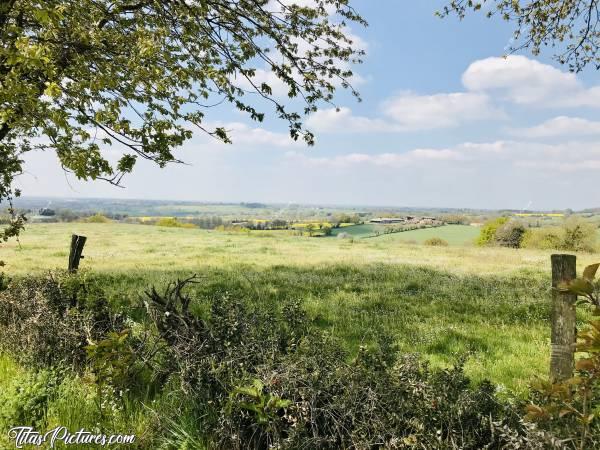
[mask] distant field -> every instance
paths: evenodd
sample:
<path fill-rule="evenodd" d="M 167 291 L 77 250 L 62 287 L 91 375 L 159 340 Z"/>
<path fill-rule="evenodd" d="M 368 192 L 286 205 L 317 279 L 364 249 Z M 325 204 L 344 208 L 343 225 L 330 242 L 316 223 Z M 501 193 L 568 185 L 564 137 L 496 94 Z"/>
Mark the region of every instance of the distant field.
<path fill-rule="evenodd" d="M 380 225 L 370 224 L 362 224 L 358 225 L 354 225 L 338 228 L 332 229 L 332 236 L 336 236 L 341 233 L 346 233 L 356 238 L 360 238 L 373 235 L 378 231 L 383 232 L 384 226 Z"/>
<path fill-rule="evenodd" d="M 445 240 L 451 245 L 473 245 L 475 239 L 479 234 L 480 228 L 466 225 L 446 225 L 441 227 L 414 230 L 400 233 L 394 233 L 380 237 L 380 239 L 391 240 L 415 241 L 418 243 L 422 243 L 426 240 L 434 237 L 438 237 Z"/>
<path fill-rule="evenodd" d="M 479 233 L 479 228 L 466 225 L 447 225 L 439 227 L 415 230 L 396 233 L 384 234 L 385 229 L 385 225 L 369 224 L 364 224 L 334 229 L 331 235 L 336 236 L 341 233 L 347 233 L 358 239 L 363 238 L 370 238 L 378 240 L 394 241 L 398 240 L 403 241 L 412 241 L 418 243 L 422 243 L 426 240 L 433 237 L 438 237 L 444 239 L 451 245 L 472 245 L 475 238 Z M 378 236 L 374 237 L 377 232 L 382 233 Z"/>
<path fill-rule="evenodd" d="M 335 238 L 311 238 L 307 236 L 295 236 L 289 231 L 225 232 L 126 224 L 57 223 L 53 224 L 29 224 L 22 235 L 19 244 L 13 240 L 0 246 L 0 260 L 6 260 L 8 273 L 21 274 L 66 266 L 71 233 L 88 235 L 83 266 L 102 271 L 127 270 L 194 270 L 200 267 L 227 267 L 233 264 L 265 267 L 290 264 L 315 267 L 330 263 L 360 265 L 376 263 L 417 265 L 459 273 L 500 275 L 526 271 L 549 273 L 549 257 L 552 251 L 498 248 L 479 248 L 474 246 L 424 247 L 399 238 L 413 239 L 410 235 L 418 231 L 394 234 L 371 239 L 356 239 L 352 242 Z M 592 255 L 581 255 L 581 264 L 594 261 L 599 257 Z M 426 230 L 439 235 L 442 228 Z"/>

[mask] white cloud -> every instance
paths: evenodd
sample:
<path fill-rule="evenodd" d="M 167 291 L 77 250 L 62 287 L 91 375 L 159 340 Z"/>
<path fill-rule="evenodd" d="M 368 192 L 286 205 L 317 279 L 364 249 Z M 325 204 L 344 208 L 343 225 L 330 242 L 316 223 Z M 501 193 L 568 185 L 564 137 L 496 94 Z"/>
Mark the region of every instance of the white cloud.
<path fill-rule="evenodd" d="M 331 109 L 321 110 L 309 118 L 308 123 L 315 131 L 324 132 L 364 133 L 373 132 L 405 132 L 455 127 L 477 121 L 506 119 L 507 115 L 498 105 L 500 100 L 520 105 L 539 107 L 600 107 L 600 86 L 588 88 L 583 85 L 576 75 L 519 55 L 512 55 L 505 58 L 492 57 L 473 62 L 462 75 L 462 81 L 466 89 L 464 92 L 422 94 L 406 91 L 390 97 L 381 103 L 379 117 L 355 116 L 349 108 Z M 512 134 L 525 137 L 550 137 L 569 134 L 582 135 L 600 134 L 600 123 L 561 116 L 531 129 L 511 130 Z"/>
<path fill-rule="evenodd" d="M 529 161 L 531 160 L 520 161 L 515 164 L 519 167 L 535 170 L 543 170 L 548 171 L 568 173 L 586 171 L 594 171 L 600 169 L 600 159 L 592 159 L 588 160 L 571 162 L 547 161 Z"/>
<path fill-rule="evenodd" d="M 575 137 L 596 135 L 600 135 L 600 121 L 591 121 L 586 119 L 573 117 L 559 116 L 546 121 L 536 126 L 528 128 L 520 128 L 510 130 L 513 135 L 529 138 L 545 138 L 565 136 Z"/>
<path fill-rule="evenodd" d="M 322 132 L 364 133 L 375 132 L 386 132 L 401 131 L 399 126 L 383 119 L 375 118 L 374 119 L 362 116 L 357 116 L 353 114 L 350 108 L 343 107 L 336 111 L 336 108 L 322 109 L 311 115 L 306 122 L 306 126 L 313 131 Z"/>
<path fill-rule="evenodd" d="M 454 127 L 469 122 L 490 119 L 499 119 L 504 118 L 504 113 L 493 106 L 486 95 L 477 93 L 459 93 L 424 95 L 420 95 L 410 92 L 406 92 L 397 95 L 382 103 L 381 109 L 385 118 L 371 118 L 352 114 L 351 109 L 344 107 L 337 110 L 333 108 L 321 110 L 311 115 L 307 121 L 307 125 L 310 129 L 320 132 L 366 133 L 373 132 L 405 132 Z"/>
<path fill-rule="evenodd" d="M 465 122 L 503 117 L 501 113 L 497 108 L 493 107 L 487 95 L 478 93 L 454 93 L 427 95 L 420 95 L 410 92 L 405 92 L 391 98 L 383 104 L 383 113 L 393 120 L 396 125 L 405 130 L 415 130 L 453 127 Z"/>
<path fill-rule="evenodd" d="M 470 91 L 477 92 L 495 93 L 505 100 L 524 105 L 563 107 L 573 107 L 584 106 L 597 107 L 600 103 L 600 87 L 586 88 L 573 73 L 562 71 L 554 67 L 520 55 L 512 55 L 505 58 L 492 57 L 476 61 L 471 64 L 462 76 L 463 85 Z"/>
<path fill-rule="evenodd" d="M 494 141 L 496 142 L 484 143 L 477 143 L 467 142 L 460 145 L 461 150 L 463 150 L 467 154 L 471 153 L 490 154 L 494 154 L 498 155 L 506 152 L 510 144 L 509 142 L 505 141 Z"/>
<path fill-rule="evenodd" d="M 496 174 L 517 169 L 525 169 L 536 173 L 575 172 L 594 170 L 600 168 L 600 141 L 583 145 L 578 141 L 556 144 L 546 144 L 523 141 L 500 141 L 476 143 L 468 142 L 449 148 L 431 149 L 427 148 L 410 150 L 405 152 L 372 154 L 366 153 L 353 153 L 328 157 L 310 157 L 303 153 L 289 152 L 285 155 L 305 165 L 338 168 L 358 168 L 368 166 L 411 169 L 416 168 L 431 170 L 433 174 L 440 170 L 450 173 L 457 170 L 465 169 L 482 174 Z"/>
<path fill-rule="evenodd" d="M 463 155 L 458 151 L 450 149 L 416 149 L 402 153 L 385 153 L 377 154 L 353 153 L 331 157 L 309 157 L 302 153 L 294 152 L 290 152 L 286 154 L 287 157 L 296 159 L 304 164 L 314 166 L 339 167 L 345 167 L 369 165 L 396 168 L 402 168 L 422 163 L 455 161 L 463 159 Z"/>

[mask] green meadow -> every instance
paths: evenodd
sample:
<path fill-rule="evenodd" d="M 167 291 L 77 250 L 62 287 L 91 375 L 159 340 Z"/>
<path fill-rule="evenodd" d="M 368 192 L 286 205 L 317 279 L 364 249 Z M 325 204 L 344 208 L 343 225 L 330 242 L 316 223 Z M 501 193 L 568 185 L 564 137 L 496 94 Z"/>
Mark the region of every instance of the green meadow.
<path fill-rule="evenodd" d="M 327 329 L 343 340 L 351 351 L 368 342 L 381 330 L 391 333 L 402 351 L 419 353 L 436 365 L 449 365 L 459 354 L 469 354 L 467 370 L 474 379 L 488 378 L 507 389 L 523 393 L 533 376 L 545 374 L 549 355 L 549 252 L 520 249 L 486 248 L 457 244 L 472 241 L 474 227 L 450 226 L 385 235 L 375 238 L 350 240 L 299 236 L 286 232 L 223 232 L 138 225 L 69 223 L 29 225 L 18 242 L 12 242 L 0 249 L 0 258 L 7 262 L 7 274 L 17 277 L 66 267 L 71 232 L 88 236 L 82 267 L 93 277 L 100 277 L 115 304 L 139 302 L 148 286 L 162 287 L 170 281 L 197 273 L 202 279 L 196 288 L 201 297 L 229 291 L 249 302 L 267 303 L 299 298 L 317 326 Z M 441 237 L 453 244 L 447 247 L 429 247 L 415 243 L 434 236 Z M 589 254 L 580 256 L 580 267 L 598 258 Z"/>

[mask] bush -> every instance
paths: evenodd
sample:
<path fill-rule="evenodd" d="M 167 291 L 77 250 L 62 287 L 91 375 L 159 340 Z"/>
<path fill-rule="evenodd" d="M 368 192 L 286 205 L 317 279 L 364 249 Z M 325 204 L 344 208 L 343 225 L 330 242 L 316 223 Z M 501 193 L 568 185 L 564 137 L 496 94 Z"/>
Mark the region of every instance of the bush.
<path fill-rule="evenodd" d="M 197 228 L 196 224 L 190 223 L 185 223 L 179 222 L 176 218 L 168 217 L 164 217 L 166 218 L 161 218 L 157 221 L 155 225 L 158 226 L 165 227 L 188 228 Z"/>
<path fill-rule="evenodd" d="M 521 246 L 524 248 L 528 248 L 548 250 L 556 250 L 562 248 L 562 230 L 558 227 L 547 227 L 543 228 L 531 228 L 527 230 L 523 237 Z"/>
<path fill-rule="evenodd" d="M 495 237 L 495 242 L 499 245 L 504 247 L 515 248 L 520 248 L 524 235 L 526 231 L 524 225 L 516 221 L 509 221 L 502 225 L 496 230 Z"/>
<path fill-rule="evenodd" d="M 528 230 L 523 239 L 522 246 L 528 248 L 560 250 L 578 252 L 591 252 L 595 251 L 597 243 L 597 229 L 595 225 L 582 219 L 575 217 L 569 217 L 560 227 L 549 227 Z"/>
<path fill-rule="evenodd" d="M 448 242 L 438 237 L 433 237 L 424 241 L 424 245 L 433 246 L 449 246 Z"/>
<path fill-rule="evenodd" d="M 88 217 L 84 220 L 87 223 L 108 223 L 112 222 L 110 219 L 103 215 L 99 213 L 97 213 L 93 215 Z"/>
<path fill-rule="evenodd" d="M 519 410 L 497 398 L 494 386 L 486 382 L 474 386 L 464 373 L 462 360 L 451 370 L 432 370 L 414 356 L 398 357 L 391 337 L 378 333 L 377 343 L 369 347 L 362 347 L 357 357 L 351 360 L 338 341 L 314 327 L 296 302 L 287 303 L 282 311 L 252 309 L 245 302 L 226 296 L 208 300 L 210 313 L 202 319 L 191 313 L 192 299 L 183 292 L 188 280 L 170 285 L 162 295 L 153 289 L 149 294 L 148 310 L 156 331 L 166 345 L 171 376 L 181 382 L 181 391 L 196 410 L 195 416 L 203 418 L 197 426 L 205 432 L 212 448 L 244 449 L 351 448 L 426 448 L 431 449 L 542 448 L 542 439 L 520 421 Z M 195 302 L 195 308 L 207 310 Z"/>
<path fill-rule="evenodd" d="M 45 429 L 48 409 L 49 404 L 55 396 L 63 374 L 53 370 L 45 369 L 38 372 L 29 373 L 22 377 L 13 380 L 8 389 L 0 391 L 0 423 L 3 429 L 8 429 L 14 426 L 29 426 L 39 429 Z"/>
<path fill-rule="evenodd" d="M 562 226 L 563 234 L 563 238 L 561 250 L 575 251 L 592 252 L 595 250 L 597 238 L 597 228 L 595 225 L 577 217 L 571 217 L 566 220 Z"/>
<path fill-rule="evenodd" d="M 477 245 L 482 246 L 493 245 L 496 241 L 496 231 L 502 226 L 508 222 L 508 218 L 504 217 L 500 217 L 492 220 L 487 221 L 481 228 L 479 236 L 476 241 Z"/>
<path fill-rule="evenodd" d="M 65 365 L 75 368 L 82 367 L 86 358 L 85 346 L 91 341 L 102 338 L 106 333 L 115 327 L 116 318 L 111 317 L 107 303 L 100 289 L 85 280 L 85 275 L 68 275 L 61 273 L 57 273 L 44 276 L 27 278 L 11 282 L 7 288 L 0 293 L 0 351 L 6 352 L 18 361 L 28 367 L 41 368 L 50 366 Z"/>

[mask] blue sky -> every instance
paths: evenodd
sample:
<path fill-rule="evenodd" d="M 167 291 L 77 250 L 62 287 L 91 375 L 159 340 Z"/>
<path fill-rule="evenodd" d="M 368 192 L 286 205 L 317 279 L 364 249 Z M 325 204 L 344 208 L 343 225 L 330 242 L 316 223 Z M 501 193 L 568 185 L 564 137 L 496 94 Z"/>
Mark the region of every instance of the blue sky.
<path fill-rule="evenodd" d="M 550 52 L 533 58 L 528 52 L 502 59 L 512 37 L 511 25 L 476 14 L 461 22 L 454 18 L 440 19 L 433 14 L 445 4 L 441 1 L 355 0 L 356 7 L 371 24 L 366 30 L 355 26 L 350 30 L 367 49 L 365 63 L 355 69 L 362 104 L 343 92 L 337 97 L 340 113 L 326 108 L 306 121 L 317 137 L 317 145 L 310 148 L 288 140 L 285 124 L 269 119 L 261 127 L 229 108 L 214 110 L 208 120 L 224 125 L 232 131 L 233 145 L 221 145 L 198 134 L 177 153 L 189 165 L 160 169 L 142 162 L 137 171 L 124 181 L 125 189 L 116 188 L 100 182 L 83 183 L 62 172 L 54 155 L 37 153 L 27 157 L 26 173 L 18 180 L 26 195 L 171 199 L 206 201 L 245 201 L 445 207 L 553 209 L 600 206 L 600 197 L 594 195 L 600 169 L 600 76 L 592 67 L 576 77 L 554 62 Z"/>

